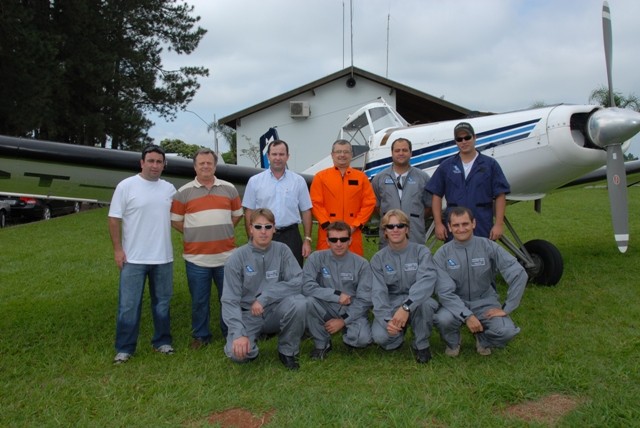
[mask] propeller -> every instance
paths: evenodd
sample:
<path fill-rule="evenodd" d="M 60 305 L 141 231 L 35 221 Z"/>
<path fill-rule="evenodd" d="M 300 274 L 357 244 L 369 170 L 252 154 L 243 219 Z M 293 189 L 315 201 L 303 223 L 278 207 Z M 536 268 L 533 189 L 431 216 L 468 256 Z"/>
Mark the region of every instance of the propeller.
<path fill-rule="evenodd" d="M 629 238 L 627 190 L 626 185 L 626 173 L 621 145 L 635 134 L 638 126 L 637 112 L 632 115 L 625 114 L 625 110 L 616 108 L 612 80 L 612 29 L 610 11 L 608 2 L 604 1 L 602 14 L 604 46 L 608 84 L 610 108 L 596 112 L 589 120 L 589 133 L 592 140 L 601 147 L 606 148 L 607 156 L 606 172 L 611 214 L 615 238 L 619 251 L 623 253 L 627 250 Z"/>

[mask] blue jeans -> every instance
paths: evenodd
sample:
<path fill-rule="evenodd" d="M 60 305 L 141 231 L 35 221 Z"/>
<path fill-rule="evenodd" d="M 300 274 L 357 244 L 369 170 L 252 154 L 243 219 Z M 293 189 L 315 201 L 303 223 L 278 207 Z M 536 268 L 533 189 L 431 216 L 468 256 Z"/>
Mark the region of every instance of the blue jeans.
<path fill-rule="evenodd" d="M 149 289 L 151 301 L 151 308 L 154 327 L 154 334 L 151 342 L 154 348 L 173 343 L 170 331 L 170 302 L 173 291 L 173 262 L 164 264 L 153 265 L 125 263 L 120 273 L 118 313 L 117 318 L 115 347 L 117 352 L 125 352 L 131 354 L 135 352 L 138 338 L 141 316 L 141 309 L 146 278 L 149 278 Z"/>
<path fill-rule="evenodd" d="M 186 260 L 186 273 L 192 301 L 192 336 L 206 343 L 211 342 L 212 336 L 210 328 L 210 306 L 211 290 L 212 280 L 215 284 L 218 292 L 218 301 L 220 301 L 223 289 L 224 271 L 224 266 L 214 267 L 205 267 L 199 266 Z M 220 326 L 223 337 L 226 338 L 227 334 L 227 328 L 220 313 Z"/>

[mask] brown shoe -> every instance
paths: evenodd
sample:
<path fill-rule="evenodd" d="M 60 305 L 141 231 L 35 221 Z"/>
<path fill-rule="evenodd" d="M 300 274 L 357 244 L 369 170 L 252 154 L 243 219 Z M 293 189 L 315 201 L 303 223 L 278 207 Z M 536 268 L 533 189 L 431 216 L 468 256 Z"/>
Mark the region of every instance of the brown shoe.
<path fill-rule="evenodd" d="M 194 338 L 190 344 L 190 349 L 194 350 L 198 350 L 208 345 L 209 343 L 197 338 Z"/>
<path fill-rule="evenodd" d="M 492 354 L 491 348 L 487 347 L 483 347 L 480 343 L 478 339 L 476 337 L 476 349 L 478 354 L 484 356 L 488 356 Z"/>

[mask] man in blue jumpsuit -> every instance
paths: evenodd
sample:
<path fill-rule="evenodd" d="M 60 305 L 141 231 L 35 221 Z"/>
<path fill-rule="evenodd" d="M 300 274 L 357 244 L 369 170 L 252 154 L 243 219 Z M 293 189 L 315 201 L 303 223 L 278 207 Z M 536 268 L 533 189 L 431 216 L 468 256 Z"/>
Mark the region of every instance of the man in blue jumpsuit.
<path fill-rule="evenodd" d="M 437 169 L 425 187 L 432 195 L 432 208 L 435 226 L 436 237 L 441 240 L 450 240 L 451 236 L 447 233 L 442 213 L 442 199 L 446 197 L 447 211 L 444 216 L 445 220 L 451 207 L 462 206 L 470 208 L 476 219 L 475 235 L 497 240 L 502 236 L 506 203 L 506 196 L 510 191 L 510 187 L 498 162 L 494 159 L 478 152 L 475 147 L 476 137 L 473 127 L 467 122 L 461 122 L 454 127 L 454 137 L 459 150 L 457 154 L 443 161 Z M 493 222 L 494 214 L 494 200 L 495 202 L 495 223 Z"/>
<path fill-rule="evenodd" d="M 474 236 L 473 231 L 476 224 L 470 209 L 463 207 L 456 207 L 451 210 L 448 226 L 454 239 L 441 247 L 434 256 L 434 263 L 455 281 L 455 293 L 458 299 L 458 304 L 439 308 L 433 320 L 440 332 L 441 338 L 448 344 L 444 354 L 454 358 L 459 354 L 461 341 L 460 328 L 463 322 L 476 337 L 476 350 L 481 355 L 491 355 L 491 348 L 502 348 L 521 331 L 513 322 L 509 316 L 519 305 L 526 286 L 527 275 L 525 270 L 514 257 L 498 244 L 485 238 Z M 495 275 L 498 270 L 509 286 L 505 303 L 501 306 L 495 287 Z"/>

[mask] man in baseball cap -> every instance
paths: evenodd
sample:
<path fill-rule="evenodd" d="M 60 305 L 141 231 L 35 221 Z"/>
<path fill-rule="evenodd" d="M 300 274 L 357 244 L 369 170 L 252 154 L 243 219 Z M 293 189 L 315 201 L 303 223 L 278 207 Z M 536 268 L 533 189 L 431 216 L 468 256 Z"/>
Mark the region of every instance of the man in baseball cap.
<path fill-rule="evenodd" d="M 460 122 L 454 128 L 454 139 L 459 151 L 456 155 L 448 158 L 442 162 L 426 186 L 427 191 L 432 193 L 432 207 L 436 238 L 449 241 L 451 237 L 443 221 L 442 199 L 446 197 L 447 209 L 444 218 L 447 218 L 449 209 L 457 206 L 470 208 L 476 219 L 475 235 L 497 240 L 503 235 L 504 217 L 506 206 L 506 194 L 510 192 L 510 187 L 498 162 L 493 158 L 479 153 L 476 149 L 476 136 L 473 126 L 468 122 Z"/>

